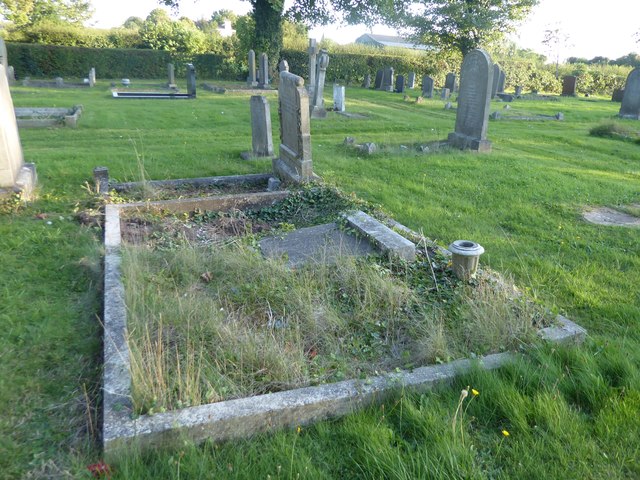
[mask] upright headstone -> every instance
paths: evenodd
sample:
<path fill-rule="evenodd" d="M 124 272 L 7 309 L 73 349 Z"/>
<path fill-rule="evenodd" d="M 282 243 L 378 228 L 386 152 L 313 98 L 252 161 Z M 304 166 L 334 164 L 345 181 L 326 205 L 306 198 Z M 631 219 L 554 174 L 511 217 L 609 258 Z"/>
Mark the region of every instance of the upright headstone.
<path fill-rule="evenodd" d="M 270 110 L 270 106 L 267 98 L 259 95 L 255 95 L 250 98 L 251 121 L 252 131 L 252 152 L 242 152 L 241 157 L 246 160 L 260 158 L 273 158 L 274 154 L 272 135 L 272 130 Z"/>
<path fill-rule="evenodd" d="M 279 71 L 280 72 L 285 71 L 289 71 L 289 65 L 286 59 L 282 59 L 279 63 L 278 67 Z"/>
<path fill-rule="evenodd" d="M 500 72 L 501 70 L 498 64 L 494 64 L 493 67 L 493 71 L 492 94 L 492 98 L 496 98 L 497 97 L 498 89 L 498 84 L 500 77 Z"/>
<path fill-rule="evenodd" d="M 256 65 L 255 50 L 249 50 L 248 55 L 248 63 L 249 73 L 247 79 L 247 85 L 252 88 L 257 87 L 258 83 L 256 79 Z"/>
<path fill-rule="evenodd" d="M 56 87 L 64 87 L 64 79 L 61 77 L 56 77 L 55 79 L 55 83 Z"/>
<path fill-rule="evenodd" d="M 380 69 L 381 70 L 377 70 L 375 79 L 374 84 L 374 89 L 377 90 L 381 90 L 382 88 L 382 84 L 384 72 Z"/>
<path fill-rule="evenodd" d="M 619 116 L 625 118 L 636 119 L 636 120 L 640 119 L 640 68 L 636 68 L 630 72 L 625 83 L 624 94 L 622 100 L 622 104 L 619 112 Z"/>
<path fill-rule="evenodd" d="M 24 165 L 16 118 L 8 83 L 7 74 L 4 66 L 0 62 L 0 191 L 23 191 L 28 195 L 35 182 L 35 168 Z"/>
<path fill-rule="evenodd" d="M 281 142 L 279 150 L 279 158 L 273 160 L 273 170 L 280 179 L 286 182 L 293 182 L 298 183 L 310 181 L 313 177 L 311 153 L 310 121 L 309 114 L 309 98 L 302 78 L 289 72 L 280 72 L 280 80 L 278 90 L 280 129 L 280 136 Z"/>
<path fill-rule="evenodd" d="M 386 67 L 383 73 L 381 89 L 389 92 L 393 92 L 394 86 L 394 71 L 393 67 Z"/>
<path fill-rule="evenodd" d="M 441 99 L 443 100 L 447 100 L 451 97 L 450 96 L 451 93 L 449 88 L 444 87 L 441 91 Z"/>
<path fill-rule="evenodd" d="M 167 66 L 167 87 L 170 88 L 175 88 L 176 86 L 175 73 L 175 68 L 173 63 L 168 63 Z"/>
<path fill-rule="evenodd" d="M 406 88 L 410 89 L 414 89 L 415 88 L 416 78 L 416 73 L 414 72 L 410 72 L 408 75 L 407 83 Z"/>
<path fill-rule="evenodd" d="M 345 101 L 345 87 L 341 85 L 335 84 L 333 86 L 333 92 L 334 110 L 340 112 L 344 112 L 346 108 Z"/>
<path fill-rule="evenodd" d="M 309 38 L 309 43 L 308 51 L 309 57 L 309 81 L 307 87 L 309 94 L 310 98 L 314 99 L 316 81 L 317 73 L 317 56 L 319 52 L 319 48 L 316 39 Z"/>
<path fill-rule="evenodd" d="M 493 80 L 493 68 L 491 59 L 488 53 L 480 49 L 474 49 L 466 55 L 462 64 L 460 89 L 458 97 L 455 132 L 449 134 L 448 142 L 451 146 L 459 148 L 487 152 L 491 150 L 491 143 L 487 139 L 487 130 Z"/>
<path fill-rule="evenodd" d="M 499 71 L 499 78 L 497 84 L 497 93 L 504 93 L 505 86 L 506 80 L 505 72 L 501 69 Z"/>
<path fill-rule="evenodd" d="M 190 63 L 186 65 L 187 71 L 187 94 L 192 98 L 196 98 L 196 74 L 194 65 Z"/>
<path fill-rule="evenodd" d="M 404 75 L 399 75 L 396 77 L 395 88 L 395 92 L 398 93 L 404 93 L 405 87 L 405 79 Z"/>
<path fill-rule="evenodd" d="M 94 87 L 96 83 L 96 76 L 95 67 L 92 67 L 89 72 L 88 78 L 89 82 L 89 87 Z"/>
<path fill-rule="evenodd" d="M 624 88 L 618 88 L 613 91 L 613 92 L 611 101 L 621 103 L 624 95 Z"/>
<path fill-rule="evenodd" d="M 259 61 L 259 80 L 258 87 L 264 89 L 269 87 L 269 73 L 268 56 L 264 52 L 260 54 Z"/>
<path fill-rule="evenodd" d="M 371 75 L 369 74 L 367 74 L 364 78 L 362 86 L 362 88 L 369 89 L 371 86 Z"/>
<path fill-rule="evenodd" d="M 446 76 L 445 81 L 445 85 L 444 87 L 449 89 L 449 92 L 452 93 L 456 92 L 458 88 L 456 75 L 453 73 L 448 73 Z"/>
<path fill-rule="evenodd" d="M 422 79 L 422 97 L 427 98 L 433 98 L 434 85 L 434 81 L 432 77 L 425 75 Z"/>
<path fill-rule="evenodd" d="M 313 103 L 311 113 L 311 118 L 325 118 L 327 113 L 324 107 L 324 100 L 323 96 L 324 92 L 324 87 L 326 76 L 326 71 L 329 61 L 329 56 L 327 51 L 323 49 L 319 53 L 316 72 L 316 83 L 314 89 Z"/>
<path fill-rule="evenodd" d="M 14 68 L 13 66 L 9 66 L 7 72 L 8 79 L 9 85 L 15 85 L 16 81 Z"/>
<path fill-rule="evenodd" d="M 8 71 L 8 58 L 6 45 L 1 36 L 0 38 L 0 63 L 4 68 L 5 76 Z"/>
<path fill-rule="evenodd" d="M 516 85 L 514 88 L 514 92 L 516 97 L 518 98 L 522 95 L 523 87 L 519 85 Z"/>
<path fill-rule="evenodd" d="M 563 79 L 562 96 L 576 96 L 577 86 L 577 76 L 565 76 Z"/>

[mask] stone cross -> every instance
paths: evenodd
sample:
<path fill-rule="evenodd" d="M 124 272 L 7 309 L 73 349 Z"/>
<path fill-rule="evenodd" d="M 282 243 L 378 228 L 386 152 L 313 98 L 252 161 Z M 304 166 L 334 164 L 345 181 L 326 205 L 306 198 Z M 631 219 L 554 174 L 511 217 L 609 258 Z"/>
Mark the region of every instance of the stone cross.
<path fill-rule="evenodd" d="M 249 50 L 248 55 L 248 63 L 249 73 L 247 79 L 247 85 L 250 87 L 257 87 L 258 85 L 256 78 L 256 67 L 255 50 Z"/>
<path fill-rule="evenodd" d="M 445 88 L 449 89 L 450 93 L 452 93 L 456 92 L 458 88 L 456 75 L 453 73 L 449 73 L 446 75 L 445 82 Z"/>
<path fill-rule="evenodd" d="M 381 89 L 385 91 L 392 92 L 394 87 L 394 70 L 392 66 L 385 68 L 383 73 Z"/>
<path fill-rule="evenodd" d="M 398 93 L 404 93 L 405 89 L 405 79 L 404 75 L 398 75 L 395 82 L 395 92 Z"/>
<path fill-rule="evenodd" d="M 313 104 L 311 112 L 311 118 L 322 118 L 326 117 L 326 111 L 324 108 L 324 98 L 323 100 L 324 87 L 326 76 L 326 71 L 329 61 L 329 56 L 327 51 L 323 49 L 320 52 L 318 58 L 318 62 L 316 74 L 316 83 L 314 91 Z"/>
<path fill-rule="evenodd" d="M 259 77 L 258 88 L 265 89 L 269 87 L 269 71 L 268 56 L 264 52 L 260 54 L 259 61 Z"/>
<path fill-rule="evenodd" d="M 408 75 L 407 83 L 406 87 L 409 89 L 413 89 L 415 88 L 416 78 L 416 73 L 414 72 L 410 72 Z"/>
<path fill-rule="evenodd" d="M 176 87 L 175 73 L 175 69 L 174 64 L 168 62 L 167 67 L 167 79 L 168 77 L 167 86 L 168 88 L 172 88 Z"/>
<path fill-rule="evenodd" d="M 376 90 L 380 90 L 382 89 L 383 71 L 383 70 L 379 69 L 381 70 L 377 70 L 376 75 L 374 82 L 374 89 Z"/>
<path fill-rule="evenodd" d="M 334 110 L 340 112 L 344 112 L 346 108 L 345 103 L 345 87 L 334 83 L 333 88 L 333 92 Z"/>
<path fill-rule="evenodd" d="M 314 93 L 315 89 L 317 72 L 316 73 L 317 61 L 317 56 L 319 52 L 319 48 L 316 39 L 309 38 L 309 43 L 308 51 L 309 57 L 309 82 L 307 88 L 309 94 L 311 98 L 314 98 Z"/>
<path fill-rule="evenodd" d="M 448 139 L 449 145 L 462 149 L 470 149 L 483 152 L 491 152 L 491 142 L 487 140 L 487 130 L 493 80 L 493 67 L 490 55 L 485 51 L 478 48 L 468 53 L 464 58 L 461 71 L 461 79 L 456 116 L 455 132 L 449 134 Z"/>
<path fill-rule="evenodd" d="M 190 98 L 196 98 L 196 75 L 195 68 L 193 64 L 190 63 L 186 65 L 187 71 L 187 92 Z"/>
<path fill-rule="evenodd" d="M 500 68 L 498 64 L 494 64 L 493 67 L 493 72 L 492 93 L 492 98 L 496 98 L 497 97 L 498 89 L 498 83 L 500 76 Z"/>
<path fill-rule="evenodd" d="M 312 167 L 309 107 L 309 97 L 304 85 L 303 78 L 288 72 L 280 72 L 280 79 L 278 93 L 281 144 L 279 150 L 279 158 L 273 160 L 273 171 L 282 181 L 298 183 L 311 181 L 314 176 Z"/>
<path fill-rule="evenodd" d="M 272 135 L 272 128 L 269 102 L 266 97 L 258 95 L 250 96 L 251 125 L 252 129 L 252 152 L 242 152 L 241 157 L 246 160 L 260 158 L 273 158 L 274 154 Z"/>
<path fill-rule="evenodd" d="M 89 72 L 88 78 L 89 82 L 89 87 L 94 87 L 96 83 L 96 76 L 95 67 L 92 67 Z"/>
<path fill-rule="evenodd" d="M 425 75 L 422 80 L 422 97 L 427 98 L 433 98 L 434 85 L 434 81 L 432 77 Z"/>
<path fill-rule="evenodd" d="M 577 76 L 565 76 L 563 79 L 562 96 L 576 96 L 577 82 Z"/>
<path fill-rule="evenodd" d="M 289 69 L 289 65 L 286 59 L 282 59 L 279 64 L 278 69 L 279 67 L 279 72 L 287 71 L 288 73 Z"/>
<path fill-rule="evenodd" d="M 622 104 L 619 113 L 619 117 L 640 120 L 640 68 L 636 68 L 630 72 L 627 78 L 622 99 Z"/>

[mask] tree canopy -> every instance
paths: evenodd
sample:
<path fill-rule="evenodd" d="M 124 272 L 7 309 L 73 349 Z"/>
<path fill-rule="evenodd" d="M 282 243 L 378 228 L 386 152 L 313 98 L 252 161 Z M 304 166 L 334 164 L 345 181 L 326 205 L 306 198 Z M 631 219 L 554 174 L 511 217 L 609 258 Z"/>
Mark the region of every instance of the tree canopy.
<path fill-rule="evenodd" d="M 80 24 L 91 17 L 92 13 L 91 2 L 88 0 L 0 0 L 0 14 L 10 21 L 17 27 L 30 26 L 45 21 L 49 21 L 76 24 Z"/>

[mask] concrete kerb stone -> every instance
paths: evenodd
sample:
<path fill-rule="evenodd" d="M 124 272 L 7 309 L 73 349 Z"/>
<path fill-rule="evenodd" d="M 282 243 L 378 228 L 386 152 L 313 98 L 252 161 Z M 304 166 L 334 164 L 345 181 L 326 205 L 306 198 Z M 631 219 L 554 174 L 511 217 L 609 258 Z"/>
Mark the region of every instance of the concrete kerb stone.
<path fill-rule="evenodd" d="M 157 180 L 145 182 L 145 184 L 152 187 L 175 186 L 208 187 L 206 186 L 228 186 L 244 184 L 257 185 L 264 184 L 266 185 L 269 179 L 274 174 L 269 173 L 265 174 L 256 174 L 238 175 L 194 178 L 186 179 L 162 180 Z M 109 186 L 117 192 L 125 192 L 140 186 L 142 182 L 126 182 L 122 183 L 114 183 Z"/>
<path fill-rule="evenodd" d="M 77 128 L 77 122 L 83 111 L 83 105 L 76 105 L 70 108 L 27 107 L 21 107 L 15 108 L 15 113 L 18 127 L 25 128 L 43 128 L 65 126 L 72 128 Z"/>
<path fill-rule="evenodd" d="M 395 255 L 407 261 L 414 261 L 416 257 L 415 248 L 415 244 L 405 238 L 374 218 L 361 211 L 350 214 L 344 216 L 351 227 L 357 230 L 367 237 L 384 252 Z"/>
<path fill-rule="evenodd" d="M 104 347 L 105 364 L 104 371 L 104 401 L 103 444 L 107 462 L 120 451 L 135 445 L 143 447 L 156 447 L 187 438 L 197 442 L 205 440 L 222 441 L 247 437 L 256 433 L 294 427 L 329 418 L 343 416 L 367 405 L 381 401 L 401 388 L 416 391 L 426 391 L 451 381 L 458 375 L 468 371 L 476 366 L 488 370 L 496 369 L 514 360 L 518 355 L 509 352 L 494 354 L 473 360 L 463 359 L 440 365 L 421 367 L 409 372 L 401 371 L 360 380 L 348 380 L 332 384 L 309 387 L 204 405 L 153 415 L 134 417 L 132 413 L 128 347 L 126 343 L 126 307 L 124 303 L 124 289 L 120 272 L 120 211 L 133 205 L 107 205 L 105 212 L 105 274 Z M 586 337 L 586 330 L 564 317 L 558 316 L 560 326 L 544 328 L 539 334 L 544 340 L 563 343 L 580 342 Z M 417 234 L 404 226 L 408 233 Z M 400 230 L 401 224 L 394 224 Z"/>

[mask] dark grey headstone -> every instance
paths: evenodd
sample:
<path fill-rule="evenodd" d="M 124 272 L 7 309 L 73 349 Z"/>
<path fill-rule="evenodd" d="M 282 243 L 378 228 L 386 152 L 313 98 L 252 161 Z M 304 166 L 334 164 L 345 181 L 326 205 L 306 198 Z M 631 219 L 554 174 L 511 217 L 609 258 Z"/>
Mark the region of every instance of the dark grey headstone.
<path fill-rule="evenodd" d="M 504 93 L 498 93 L 497 96 L 499 98 L 504 102 L 512 102 L 514 98 L 513 95 Z"/>
<path fill-rule="evenodd" d="M 456 75 L 453 73 L 449 73 L 446 75 L 445 82 L 445 88 L 448 88 L 450 93 L 454 93 L 456 92 L 458 88 Z"/>
<path fill-rule="evenodd" d="M 414 72 L 410 72 L 408 75 L 407 83 L 406 88 L 410 89 L 414 89 L 415 88 L 416 80 L 416 73 Z"/>
<path fill-rule="evenodd" d="M 494 64 L 493 67 L 493 72 L 492 93 L 492 98 L 496 98 L 498 90 L 498 83 L 500 76 L 500 68 L 498 64 Z"/>
<path fill-rule="evenodd" d="M 190 63 L 186 65 L 187 73 L 187 93 L 190 97 L 195 98 L 196 96 L 196 73 L 195 68 L 193 64 Z"/>
<path fill-rule="evenodd" d="M 516 97 L 518 98 L 522 95 L 523 87 L 519 85 L 516 85 L 514 91 Z"/>
<path fill-rule="evenodd" d="M 255 95 L 250 98 L 251 121 L 252 131 L 252 152 L 243 152 L 242 159 L 267 158 L 273 158 L 274 154 L 272 135 L 272 128 L 269 101 L 265 96 Z"/>
<path fill-rule="evenodd" d="M 498 82 L 497 83 L 497 93 L 504 93 L 506 80 L 505 72 L 501 69 L 500 69 Z"/>
<path fill-rule="evenodd" d="M 577 76 L 565 76 L 563 79 L 562 96 L 576 96 L 577 88 Z"/>
<path fill-rule="evenodd" d="M 625 85 L 621 108 L 620 107 L 619 115 L 624 118 L 640 119 L 640 68 L 636 68 L 631 71 L 627 78 Z"/>
<path fill-rule="evenodd" d="M 378 70 L 376 73 L 375 81 L 374 82 L 374 89 L 379 90 L 382 88 L 383 72 L 383 70 Z"/>
<path fill-rule="evenodd" d="M 433 78 L 429 76 L 424 76 L 422 80 L 422 97 L 427 98 L 433 98 L 434 82 Z"/>
<path fill-rule="evenodd" d="M 613 91 L 613 92 L 611 101 L 621 103 L 624 95 L 624 88 L 618 88 Z"/>
<path fill-rule="evenodd" d="M 266 53 L 261 53 L 259 59 L 259 73 L 258 88 L 268 88 L 269 84 L 269 70 L 268 57 Z"/>
<path fill-rule="evenodd" d="M 257 87 L 258 83 L 257 84 L 256 69 L 256 65 L 255 50 L 249 50 L 248 55 L 248 67 L 249 71 L 247 79 L 247 85 L 250 87 Z"/>
<path fill-rule="evenodd" d="M 394 87 L 394 71 L 393 67 L 386 67 L 383 72 L 382 84 L 381 88 L 382 90 L 392 92 Z"/>
<path fill-rule="evenodd" d="M 324 96 L 323 98 L 326 75 L 326 71 L 329 63 L 329 56 L 327 50 L 321 49 L 317 58 L 316 76 L 313 99 L 311 106 L 311 118 L 322 118 L 326 117 L 327 113 L 324 107 Z"/>
<path fill-rule="evenodd" d="M 486 51 L 479 49 L 474 49 L 465 56 L 461 71 L 461 83 L 458 98 L 455 132 L 449 134 L 448 142 L 451 146 L 463 149 L 469 149 L 487 152 L 491 150 L 491 144 L 487 139 L 488 120 L 493 80 L 493 66 L 490 56 Z"/>
<path fill-rule="evenodd" d="M 396 77 L 395 86 L 395 92 L 398 93 L 404 93 L 405 87 L 405 79 L 404 75 L 399 75 Z"/>

